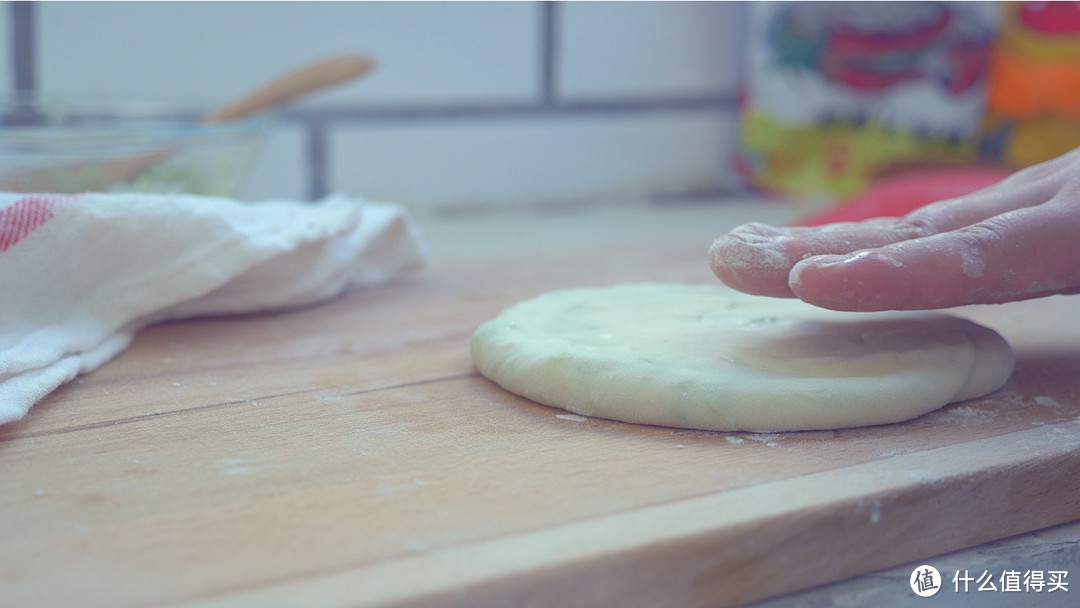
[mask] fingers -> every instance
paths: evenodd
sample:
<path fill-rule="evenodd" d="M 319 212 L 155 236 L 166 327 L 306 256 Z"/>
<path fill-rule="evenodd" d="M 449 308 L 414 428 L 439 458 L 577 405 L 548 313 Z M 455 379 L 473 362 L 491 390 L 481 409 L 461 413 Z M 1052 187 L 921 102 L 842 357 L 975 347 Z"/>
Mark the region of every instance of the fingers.
<path fill-rule="evenodd" d="M 1055 199 L 1049 203 L 1006 213 L 956 230 L 892 244 L 877 249 L 842 255 L 825 255 L 807 259 L 793 266 L 789 279 L 793 294 L 812 304 L 836 310 L 865 311 L 930 309 L 977 303 L 993 303 L 1025 299 L 1080 289 L 1080 249 L 1076 236 L 1080 230 L 1080 205 Z"/>
<path fill-rule="evenodd" d="M 708 254 L 710 265 L 715 275 L 724 283 L 738 290 L 757 295 L 780 297 L 794 297 L 788 283 L 788 275 L 795 264 L 810 257 L 825 254 L 841 254 L 891 243 L 902 238 L 910 238 L 914 234 L 906 233 L 902 236 L 888 226 L 891 222 L 871 220 L 865 222 L 832 224 L 816 228 L 778 228 L 756 223 L 744 225 L 721 237 L 712 244 Z"/>
<path fill-rule="evenodd" d="M 789 284 L 790 271 L 799 263 L 819 255 L 843 255 L 959 229 L 1017 209 L 1036 206 L 1052 198 L 1061 186 L 1058 172 L 1033 172 L 1005 188 L 999 184 L 964 197 L 937 202 L 915 211 L 902 218 L 880 218 L 859 222 L 838 223 L 819 227 L 798 227 L 780 228 L 757 224 L 744 225 L 717 239 L 709 249 L 708 259 L 714 273 L 723 283 L 746 293 L 778 297 L 793 297 L 797 295 Z"/>
<path fill-rule="evenodd" d="M 714 274 L 724 283 L 738 290 L 755 295 L 782 297 L 794 297 L 787 284 L 787 276 L 793 266 L 800 258 L 788 254 L 780 242 L 782 237 L 780 230 L 763 224 L 751 223 L 739 227 L 714 241 L 708 252 L 709 264 Z"/>

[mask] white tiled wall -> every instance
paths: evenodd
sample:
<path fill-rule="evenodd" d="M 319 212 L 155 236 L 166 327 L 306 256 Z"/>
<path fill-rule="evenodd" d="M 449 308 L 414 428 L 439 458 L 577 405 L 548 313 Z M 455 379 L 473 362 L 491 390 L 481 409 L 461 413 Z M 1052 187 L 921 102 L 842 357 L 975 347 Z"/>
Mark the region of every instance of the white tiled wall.
<path fill-rule="evenodd" d="M 730 92 L 736 85 L 741 13 L 737 4 L 704 2 L 571 2 L 564 5 L 560 14 L 559 93 L 567 98 L 605 98 L 615 96 L 645 96 L 658 97 Z"/>
<path fill-rule="evenodd" d="M 536 79 L 531 74 L 539 47 L 535 24 L 540 10 L 536 3 L 380 2 L 315 2 L 61 2 L 40 4 L 40 41 L 41 85 L 45 92 L 175 98 L 213 103 L 226 101 L 269 78 L 303 63 L 341 52 L 366 52 L 377 58 L 381 67 L 369 77 L 322 97 L 323 101 L 366 103 L 407 103 L 500 99 L 526 99 L 535 94 Z"/>
<path fill-rule="evenodd" d="M 48 95 L 170 99 L 208 106 L 229 100 L 270 77 L 308 61 L 343 52 L 364 52 L 378 59 L 379 69 L 367 78 L 322 95 L 302 105 L 269 140 L 244 198 L 306 198 L 316 176 L 326 175 L 325 189 L 396 199 L 418 207 L 480 202 L 513 204 L 530 201 L 720 189 L 729 184 L 724 173 L 733 144 L 736 66 L 744 7 L 736 3 L 559 3 L 551 13 L 539 2 L 423 3 L 309 2 L 60 2 L 35 4 L 36 71 L 39 90 Z M 310 130 L 316 122 L 325 128 L 325 169 L 311 171 Z M 548 14 L 554 14 L 551 55 L 545 54 L 543 25 Z M 551 98 L 543 90 L 545 56 L 553 60 Z M 386 109 L 418 109 L 411 119 L 386 118 Z M 0 69 L 11 69 L 5 48 L 0 49 Z M 581 103 L 602 107 L 581 110 Z"/>
<path fill-rule="evenodd" d="M 714 184 L 723 163 L 721 142 L 733 137 L 732 118 L 707 111 L 639 115 L 538 117 L 501 121 L 470 120 L 443 124 L 389 126 L 367 125 L 342 128 L 335 134 L 331 170 L 334 183 L 343 191 L 412 204 L 441 200 L 474 203 L 497 200 L 513 203 L 541 200 L 565 200 L 587 195 L 642 195 L 707 189 Z"/>

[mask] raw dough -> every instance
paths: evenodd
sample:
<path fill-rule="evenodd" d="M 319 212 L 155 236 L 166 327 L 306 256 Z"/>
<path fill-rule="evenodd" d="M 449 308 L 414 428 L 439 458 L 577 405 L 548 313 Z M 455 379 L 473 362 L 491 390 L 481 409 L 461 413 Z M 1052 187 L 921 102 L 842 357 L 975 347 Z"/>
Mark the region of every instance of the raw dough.
<path fill-rule="evenodd" d="M 548 293 L 509 308 L 477 330 L 470 345 L 479 372 L 508 390 L 538 402 L 581 414 L 630 422 L 711 430 L 778 431 L 843 428 L 908 420 L 949 403 L 986 395 L 1002 386 L 1013 370 L 1012 352 L 1004 339 L 992 330 L 955 316 L 927 313 L 843 313 L 816 308 L 797 300 L 749 296 L 717 286 L 669 284 L 628 284 L 602 288 L 573 289 Z"/>

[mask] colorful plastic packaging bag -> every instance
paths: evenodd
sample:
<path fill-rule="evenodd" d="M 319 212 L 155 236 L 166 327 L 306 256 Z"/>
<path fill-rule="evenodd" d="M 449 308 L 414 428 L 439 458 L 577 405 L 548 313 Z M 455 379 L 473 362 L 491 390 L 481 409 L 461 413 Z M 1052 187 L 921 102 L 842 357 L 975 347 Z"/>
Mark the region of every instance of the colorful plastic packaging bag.
<path fill-rule="evenodd" d="M 1004 4 L 999 38 L 993 52 L 990 75 L 984 153 L 1000 159 L 1011 168 L 1020 168 L 1056 157 L 1080 145 L 1080 2 L 1023 2 Z"/>
<path fill-rule="evenodd" d="M 741 105 L 741 154 L 736 167 L 751 184 L 764 191 L 838 199 L 855 196 L 879 178 L 916 167 L 969 164 L 977 159 L 985 112 L 989 58 L 999 20 L 1000 4 L 981 2 L 772 2 L 751 4 L 748 64 Z"/>

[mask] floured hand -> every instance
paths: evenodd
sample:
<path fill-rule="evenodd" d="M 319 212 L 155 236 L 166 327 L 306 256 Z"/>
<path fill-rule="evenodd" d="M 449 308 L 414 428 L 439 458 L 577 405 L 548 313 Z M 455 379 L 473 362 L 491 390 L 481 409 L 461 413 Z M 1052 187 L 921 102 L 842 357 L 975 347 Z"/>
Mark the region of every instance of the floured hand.
<path fill-rule="evenodd" d="M 715 241 L 709 252 L 709 263 L 718 278 L 733 288 L 752 294 L 780 297 L 796 297 L 814 305 L 835 310 L 864 311 L 933 309 L 978 303 L 997 303 L 1065 293 L 1080 293 L 1080 148 L 1058 158 L 1020 171 L 998 184 L 965 196 L 930 204 L 901 218 L 885 218 L 815 227 L 773 227 L 755 223 L 743 225 Z"/>

